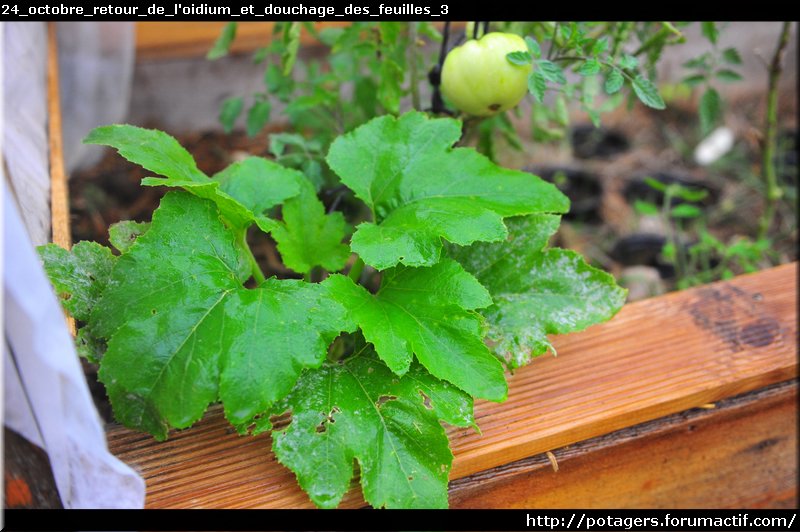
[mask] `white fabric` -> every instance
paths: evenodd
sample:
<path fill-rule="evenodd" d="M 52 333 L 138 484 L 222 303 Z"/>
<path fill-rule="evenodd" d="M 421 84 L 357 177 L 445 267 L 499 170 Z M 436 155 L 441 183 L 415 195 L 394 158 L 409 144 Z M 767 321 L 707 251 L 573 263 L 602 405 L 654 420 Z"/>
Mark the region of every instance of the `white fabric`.
<path fill-rule="evenodd" d="M 5 352 L 3 357 L 13 357 L 13 361 L 4 361 L 5 368 L 14 367 L 18 370 L 19 383 L 24 390 L 21 396 L 19 386 L 14 395 L 4 397 L 5 421 L 10 428 L 28 437 L 38 431 L 41 437 L 39 442 L 48 453 L 61 499 L 66 508 L 143 508 L 145 481 L 108 451 L 101 421 L 95 408 L 59 304 L 21 222 L 15 205 L 3 184 L 3 226 L 4 328 L 11 353 Z M 14 415 L 18 409 L 22 412 L 32 410 L 36 425 L 29 426 L 31 418 Z M 6 392 L 13 390 L 14 386 L 5 388 Z"/>
<path fill-rule="evenodd" d="M 49 239 L 49 173 L 47 134 L 45 25 L 40 23 L 3 23 L 1 33 L 3 65 L 0 152 L 5 163 L 0 168 L 2 192 L 2 270 L 3 286 L 2 317 L 4 329 L 3 354 L 3 412 L 5 425 L 47 451 L 62 504 L 67 508 L 143 508 L 145 487 L 143 479 L 108 451 L 102 422 L 95 408 L 60 306 L 34 249 Z"/>

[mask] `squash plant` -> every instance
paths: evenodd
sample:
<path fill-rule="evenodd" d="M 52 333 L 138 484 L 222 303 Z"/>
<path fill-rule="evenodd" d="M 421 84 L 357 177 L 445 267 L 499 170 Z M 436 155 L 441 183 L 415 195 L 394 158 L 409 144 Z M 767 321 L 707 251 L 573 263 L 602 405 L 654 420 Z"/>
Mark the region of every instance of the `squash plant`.
<path fill-rule="evenodd" d="M 92 242 L 80 242 L 69 252 L 52 244 L 39 248 L 45 267 L 64 306 L 81 325 L 76 339 L 80 353 L 97 363 L 117 420 L 161 439 L 200 420 L 210 403 L 221 402 L 227 419 L 243 435 L 273 430 L 273 450 L 279 461 L 291 469 L 316 506 L 336 507 L 348 488 L 357 460 L 365 499 L 376 508 L 447 507 L 447 480 L 453 458 L 443 424 L 474 428 L 473 398 L 502 402 L 508 394 L 504 369 L 515 369 L 551 348 L 548 335 L 579 330 L 615 315 L 626 295 L 609 274 L 588 266 L 576 252 L 547 246 L 569 204 L 556 187 L 529 173 L 501 168 L 473 149 L 453 146 L 462 134 L 460 121 L 413 112 L 379 117 L 334 140 L 327 154 L 327 164 L 372 214 L 352 230 L 340 212 L 326 212 L 306 175 L 258 156 L 247 158 L 210 177 L 201 172 L 190 154 L 166 133 L 127 125 L 103 126 L 92 131 L 85 142 L 115 147 L 123 157 L 162 177 L 146 177 L 142 185 L 171 187 L 148 223 L 124 221 L 109 228 L 113 250 Z M 247 245 L 248 230 L 271 234 L 284 263 L 306 279 L 280 279 L 264 274 Z M 272 429 L 273 417 L 289 412 L 292 420 L 285 428 Z"/>

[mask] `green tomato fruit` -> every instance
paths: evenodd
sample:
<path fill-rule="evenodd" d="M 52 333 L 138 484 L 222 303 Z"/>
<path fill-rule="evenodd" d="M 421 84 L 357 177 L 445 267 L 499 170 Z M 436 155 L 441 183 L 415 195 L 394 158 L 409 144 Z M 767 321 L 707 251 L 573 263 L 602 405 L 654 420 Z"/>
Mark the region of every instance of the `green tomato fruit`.
<path fill-rule="evenodd" d="M 445 60 L 441 75 L 441 89 L 444 96 L 457 108 L 466 113 L 477 116 L 490 116 L 507 110 L 517 105 L 528 91 L 527 79 L 532 69 L 531 65 L 515 65 L 507 60 L 506 54 L 516 51 L 527 51 L 526 42 L 519 36 L 514 34 L 493 32 L 485 35 L 478 40 L 470 40 L 450 51 Z"/>

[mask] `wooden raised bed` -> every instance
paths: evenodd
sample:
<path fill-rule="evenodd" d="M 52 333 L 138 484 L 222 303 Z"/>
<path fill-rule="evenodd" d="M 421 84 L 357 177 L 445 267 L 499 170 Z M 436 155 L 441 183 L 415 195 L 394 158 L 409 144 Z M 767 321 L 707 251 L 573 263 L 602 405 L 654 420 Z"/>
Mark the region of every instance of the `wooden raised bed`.
<path fill-rule="evenodd" d="M 463 429 L 449 430 L 455 456 L 449 498 L 452 508 L 619 507 L 797 507 L 797 263 L 627 305 L 611 322 L 554 339 L 559 357 L 543 356 L 511 377 L 507 403 L 476 403 L 476 417 L 483 434 Z M 116 425 L 107 434 L 112 452 L 139 472 L 147 482 L 147 508 L 313 508 L 291 473 L 274 459 L 270 436 L 238 437 L 215 406 L 194 428 L 175 432 L 166 443 Z M 68 226 L 67 213 L 55 207 L 64 197 L 54 198 L 54 234 Z M 342 502 L 342 507 L 359 507 L 365 504 L 356 486 Z"/>
<path fill-rule="evenodd" d="M 795 506 L 797 501 L 796 418 L 797 368 L 796 263 L 627 305 L 611 322 L 554 339 L 559 357 L 544 356 L 516 373 L 510 380 L 509 400 L 503 404 L 478 402 L 475 414 L 483 435 L 462 428 L 449 431 L 455 456 L 451 489 L 451 507 L 556 507 Z M 270 436 L 239 437 L 215 408 L 194 428 L 174 433 L 169 441 L 158 443 L 149 436 L 116 426 L 107 433 L 112 452 L 136 469 L 147 481 L 147 508 L 313 508 L 291 473 L 273 458 Z M 344 499 L 341 507 L 359 507 L 365 504 L 357 488 Z M 557 473 L 543 454 L 551 450 L 560 467 Z"/>

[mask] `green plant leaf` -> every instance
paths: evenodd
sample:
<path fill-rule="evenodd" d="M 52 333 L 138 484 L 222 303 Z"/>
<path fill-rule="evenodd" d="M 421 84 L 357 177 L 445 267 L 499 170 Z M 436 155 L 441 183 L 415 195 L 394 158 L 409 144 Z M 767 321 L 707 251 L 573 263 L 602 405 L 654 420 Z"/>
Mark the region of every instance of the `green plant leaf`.
<path fill-rule="evenodd" d="M 696 206 L 688 204 L 680 204 L 673 207 L 670 211 L 670 215 L 674 218 L 696 218 L 702 215 L 702 210 Z"/>
<path fill-rule="evenodd" d="M 740 54 L 736 48 L 731 47 L 724 50 L 723 49 L 722 56 L 723 59 L 726 63 L 734 65 L 738 65 L 742 64 L 742 60 Z"/>
<path fill-rule="evenodd" d="M 141 223 L 133 221 L 123 221 L 113 224 L 109 228 L 109 242 L 118 250 L 122 253 L 127 252 L 130 247 L 134 244 L 137 238 L 146 232 L 149 227 L 150 223 Z"/>
<path fill-rule="evenodd" d="M 267 100 L 262 100 L 254 103 L 249 110 L 246 123 L 248 136 L 252 137 L 258 134 L 269 121 L 271 110 L 271 103 Z"/>
<path fill-rule="evenodd" d="M 127 125 L 109 125 L 96 128 L 90 132 L 83 142 L 87 144 L 97 144 L 109 146 L 117 149 L 120 155 L 152 172 L 178 180 L 203 182 L 208 179 L 206 175 L 198 169 L 193 157 L 179 144 L 177 140 L 166 133 L 158 130 L 148 129 Z"/>
<path fill-rule="evenodd" d="M 569 112 L 567 106 L 566 99 L 563 95 L 559 94 L 555 101 L 554 118 L 558 124 L 565 127 L 569 125 Z"/>
<path fill-rule="evenodd" d="M 298 22 L 291 22 L 287 24 L 282 37 L 283 47 L 281 58 L 282 72 L 283 76 L 290 76 L 299 50 L 302 24 Z"/>
<path fill-rule="evenodd" d="M 706 74 L 695 74 L 697 75 L 686 76 L 681 82 L 691 87 L 694 87 L 706 82 L 708 78 Z"/>
<path fill-rule="evenodd" d="M 674 189 L 672 191 L 673 195 L 690 202 L 697 202 L 706 198 L 709 194 L 708 190 L 700 188 L 684 186 L 677 183 L 669 185 Z"/>
<path fill-rule="evenodd" d="M 528 87 L 529 91 L 534 97 L 538 103 L 542 103 L 547 86 L 547 81 L 540 71 L 536 70 L 528 76 Z"/>
<path fill-rule="evenodd" d="M 589 59 L 582 64 L 577 71 L 578 74 L 582 76 L 591 76 L 595 75 L 599 73 L 601 69 L 601 64 L 598 60 L 594 59 Z"/>
<path fill-rule="evenodd" d="M 551 345 L 546 335 L 578 331 L 611 318 L 624 304 L 626 291 L 617 286 L 612 276 L 585 263 L 578 253 L 560 249 L 543 249 L 549 237 L 558 227 L 559 217 L 550 215 L 531 215 L 509 220 L 510 239 L 504 243 L 478 243 L 468 248 L 450 248 L 450 253 L 490 291 L 494 304 L 482 312 L 488 323 L 488 340 L 492 343 L 494 352 L 513 369 L 528 363 L 532 357 L 544 353 Z"/>
<path fill-rule="evenodd" d="M 345 236 L 346 223 L 341 212 L 326 214 L 324 206 L 318 198 L 310 181 L 303 179 L 300 183 L 300 194 L 286 201 L 282 207 L 283 221 L 277 222 L 271 232 L 285 265 L 298 273 L 308 273 L 317 265 L 334 272 L 343 269 L 350 255 L 349 248 L 341 242 Z"/>
<path fill-rule="evenodd" d="M 548 60 L 538 60 L 535 64 L 534 71 L 538 71 L 548 81 L 560 84 L 566 84 L 566 78 L 561 68 L 556 64 Z"/>
<path fill-rule="evenodd" d="M 47 244 L 36 248 L 43 263 L 45 271 L 54 287 L 61 304 L 76 320 L 87 321 L 92 309 L 96 304 L 106 287 L 116 258 L 109 249 L 94 242 L 83 241 L 74 245 L 71 252 L 55 244 Z"/>
<path fill-rule="evenodd" d="M 709 64 L 712 58 L 710 53 L 707 52 L 697 57 L 684 62 L 682 66 L 686 68 L 693 68 L 703 70 L 708 70 L 710 66 Z"/>
<path fill-rule="evenodd" d="M 708 87 L 700 99 L 698 110 L 701 126 L 701 130 L 703 134 L 708 134 L 714 127 L 722 117 L 722 101 L 718 92 L 714 88 Z"/>
<path fill-rule="evenodd" d="M 273 433 L 273 449 L 278 460 L 295 472 L 299 483 L 316 505 L 325 508 L 336 508 L 348 489 L 353 475 L 354 459 L 359 463 L 364 499 L 375 508 L 447 508 L 447 486 L 452 457 L 446 433 L 439 420 L 465 427 L 474 424 L 471 398 L 454 387 L 433 377 L 417 364 L 399 379 L 380 361 L 370 354 L 361 354 L 338 364 L 325 364 L 322 368 L 305 372 L 292 393 L 275 409 L 275 413 L 291 411 L 291 422 L 287 428 Z"/>
<path fill-rule="evenodd" d="M 635 200 L 634 205 L 635 210 L 639 213 L 643 215 L 650 216 L 656 216 L 659 214 L 659 210 L 658 206 L 654 205 L 653 203 L 647 202 L 640 200 Z"/>
<path fill-rule="evenodd" d="M 223 225 L 215 203 L 178 191 L 167 194 L 154 214 L 150 229 L 117 261 L 103 296 L 93 310 L 88 325 L 93 336 L 108 339 L 108 349 L 102 360 L 99 375 L 105 385 L 117 419 L 128 426 L 149 432 L 159 439 L 166 438 L 169 427 L 186 428 L 200 418 L 210 402 L 222 400 L 227 418 L 235 425 L 245 426 L 291 390 L 303 368 L 321 366 L 329 344 L 340 331 L 353 329 L 354 325 L 343 320 L 344 308 L 328 297 L 323 286 L 294 281 L 268 280 L 255 289 L 248 290 L 241 285 L 247 274 L 242 274 L 244 259 L 232 232 Z"/>
<path fill-rule="evenodd" d="M 500 168 L 473 149 L 451 147 L 461 136 L 460 122 L 450 119 L 429 119 L 424 113 L 410 112 L 399 118 L 388 116 L 377 118 L 336 140 L 330 148 L 327 159 L 329 165 L 349 188 L 370 207 L 375 215 L 375 222 L 359 224 L 350 246 L 368 264 L 382 270 L 400 263 L 413 266 L 433 265 L 439 260 L 443 239 L 463 245 L 478 241 L 495 241 L 504 239 L 508 233 L 502 221 L 504 217 L 537 212 L 566 212 L 569 200 L 552 185 L 528 173 Z"/>
<path fill-rule="evenodd" d="M 214 44 L 207 54 L 207 59 L 214 60 L 227 55 L 231 44 L 236 37 L 237 23 L 233 22 L 229 22 L 224 26 L 222 31 L 216 40 Z"/>
<path fill-rule="evenodd" d="M 645 177 L 644 182 L 651 188 L 658 191 L 666 192 L 667 188 L 666 184 L 654 178 L 650 177 Z"/>
<path fill-rule="evenodd" d="M 87 327 L 81 327 L 77 332 L 75 339 L 76 352 L 82 357 L 95 364 L 99 363 L 102 359 L 107 347 L 104 341 L 93 336 Z"/>
<path fill-rule="evenodd" d="M 715 77 L 720 80 L 727 83 L 740 81 L 744 78 L 740 74 L 732 70 L 728 69 L 722 69 L 715 72 Z"/>
<path fill-rule="evenodd" d="M 260 157 L 251 156 L 234 163 L 216 174 L 211 178 L 213 182 L 219 183 L 219 191 L 229 196 L 256 216 L 296 195 L 300 192 L 300 183 L 305 180 L 304 176 L 298 171 L 284 167 L 270 160 Z"/>
<path fill-rule="evenodd" d="M 638 67 L 639 61 L 636 57 L 626 54 L 624 54 L 619 61 L 619 67 L 624 70 L 632 70 Z"/>
<path fill-rule="evenodd" d="M 526 36 L 524 39 L 526 43 L 529 52 L 532 57 L 537 59 L 541 57 L 541 48 L 538 42 L 532 37 Z"/>
<path fill-rule="evenodd" d="M 624 77 L 620 70 L 612 68 L 609 72 L 605 82 L 604 89 L 606 93 L 610 95 L 618 92 L 622 87 L 624 83 Z"/>
<path fill-rule="evenodd" d="M 220 108 L 219 119 L 225 133 L 230 133 L 234 128 L 235 122 L 241 113 L 243 108 L 243 99 L 240 97 L 233 97 L 224 100 Z"/>
<path fill-rule="evenodd" d="M 662 110 L 666 108 L 666 106 L 655 85 L 648 79 L 641 75 L 637 75 L 632 84 L 634 91 L 639 100 L 647 106 L 655 109 Z"/>
<path fill-rule="evenodd" d="M 596 57 L 605 52 L 608 48 L 608 39 L 604 37 L 599 39 L 598 39 L 593 43 L 592 48 L 591 54 Z"/>
<path fill-rule="evenodd" d="M 222 214 L 231 225 L 241 230 L 255 222 L 261 227 L 271 227 L 272 221 L 264 216 L 264 211 L 299 193 L 299 181 L 305 179 L 301 173 L 260 157 L 250 157 L 234 163 L 210 178 L 197 169 L 194 159 L 174 138 L 163 132 L 125 125 L 99 127 L 91 132 L 84 142 L 112 146 L 125 158 L 167 178 L 146 177 L 142 181 L 143 186 L 160 186 L 179 187 L 199 197 L 212 200 L 217 204 Z"/>
<path fill-rule="evenodd" d="M 394 60 L 386 59 L 381 62 L 380 71 L 381 69 L 380 82 L 377 91 L 377 98 L 388 113 L 399 114 L 400 102 L 402 95 L 402 84 L 404 77 L 404 70 Z"/>
<path fill-rule="evenodd" d="M 413 355 L 436 377 L 449 381 L 474 396 L 496 401 L 505 400 L 507 387 L 501 366 L 482 342 L 481 320 L 472 310 L 491 305 L 491 298 L 485 289 L 455 261 L 446 259 L 430 268 L 399 267 L 384 272 L 380 290 L 374 295 L 342 275 L 332 276 L 322 283 L 328 287 L 332 297 L 346 307 L 351 318 L 361 329 L 367 341 L 371 342 L 380 358 L 398 375 L 404 374 L 411 365 Z"/>
<path fill-rule="evenodd" d="M 512 64 L 516 65 L 525 66 L 529 65 L 531 63 L 532 59 L 531 53 L 526 51 L 514 51 L 516 52 L 511 52 L 506 55 L 507 60 Z"/>
<path fill-rule="evenodd" d="M 712 44 L 716 44 L 719 36 L 719 31 L 715 23 L 716 22 L 706 21 L 701 23 L 701 29 L 702 33 Z"/>

